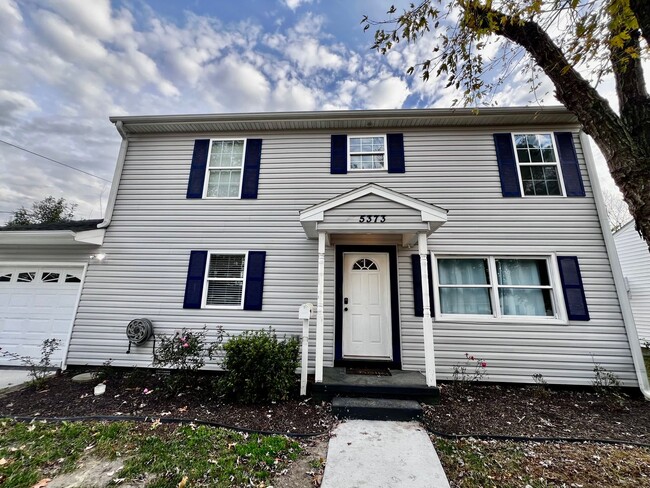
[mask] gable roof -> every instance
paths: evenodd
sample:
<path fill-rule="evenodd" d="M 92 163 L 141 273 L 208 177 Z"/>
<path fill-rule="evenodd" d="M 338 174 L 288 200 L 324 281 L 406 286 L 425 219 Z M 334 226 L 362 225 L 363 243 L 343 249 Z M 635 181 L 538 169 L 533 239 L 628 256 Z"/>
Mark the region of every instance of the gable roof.
<path fill-rule="evenodd" d="M 430 204 L 374 183 L 370 183 L 305 209 L 300 212 L 300 221 L 306 234 L 310 238 L 316 238 L 318 234 L 318 226 L 325 218 L 325 212 L 357 200 L 367 195 L 376 195 L 386 200 L 406 207 L 420 213 L 421 223 L 425 223 L 429 234 L 447 221 L 447 210 L 438 206 Z M 411 240 L 418 231 L 414 229 L 408 230 L 400 226 L 407 240 Z M 367 227 L 361 223 L 362 232 L 366 232 Z M 390 231 L 392 226 L 385 224 L 385 230 Z"/>

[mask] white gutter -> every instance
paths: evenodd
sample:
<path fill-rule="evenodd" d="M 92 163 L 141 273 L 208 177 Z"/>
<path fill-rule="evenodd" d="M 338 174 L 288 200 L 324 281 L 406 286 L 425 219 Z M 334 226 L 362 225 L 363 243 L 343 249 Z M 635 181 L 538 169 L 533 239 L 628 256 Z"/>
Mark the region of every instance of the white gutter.
<path fill-rule="evenodd" d="M 627 293 L 625 281 L 615 245 L 614 239 L 610 231 L 606 208 L 599 181 L 589 141 L 586 134 L 581 130 L 580 139 L 594 198 L 606 249 L 609 259 L 627 336 L 640 390 L 646 399 L 650 401 L 650 385 L 646 371 L 637 331 Z"/>
<path fill-rule="evenodd" d="M 124 130 L 122 121 L 118 120 L 115 123 L 116 128 L 122 139 L 115 170 L 114 176 L 112 181 L 111 188 L 103 222 L 98 225 L 98 228 L 107 228 L 111 221 L 119 184 L 121 177 L 128 147 L 128 136 Z"/>

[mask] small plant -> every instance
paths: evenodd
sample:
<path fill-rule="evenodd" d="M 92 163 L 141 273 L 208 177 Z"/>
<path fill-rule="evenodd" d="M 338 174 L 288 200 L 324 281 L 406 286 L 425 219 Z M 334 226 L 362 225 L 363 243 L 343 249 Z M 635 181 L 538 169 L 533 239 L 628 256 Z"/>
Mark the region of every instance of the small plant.
<path fill-rule="evenodd" d="M 43 387 L 50 372 L 57 367 L 53 366 L 51 359 L 53 354 L 59 349 L 61 342 L 59 339 L 50 338 L 43 341 L 41 347 L 40 359 L 37 361 L 30 356 L 23 356 L 0 348 L 0 355 L 9 358 L 19 361 L 29 369 L 29 375 L 31 378 L 31 384 L 38 389 Z"/>
<path fill-rule="evenodd" d="M 594 377 L 592 381 L 592 385 L 597 395 L 610 399 L 614 399 L 620 405 L 627 396 L 620 390 L 623 383 L 614 372 L 608 370 L 598 363 L 594 362 L 594 368 L 593 366 Z"/>
<path fill-rule="evenodd" d="M 452 374 L 453 380 L 460 383 L 477 382 L 483 380 L 487 375 L 487 362 L 483 359 L 465 353 L 466 360 L 465 364 L 458 363 L 453 367 Z"/>
<path fill-rule="evenodd" d="M 153 362 L 154 366 L 174 369 L 178 371 L 177 374 L 170 374 L 166 379 L 166 385 L 172 393 L 176 393 L 192 383 L 190 379 L 192 374 L 202 368 L 205 364 L 206 359 L 213 359 L 222 345 L 223 335 L 222 329 L 218 326 L 216 340 L 209 343 L 206 338 L 207 332 L 207 326 L 197 331 L 184 328 L 171 336 L 164 336 L 160 338 L 160 342 L 155 351 Z"/>
<path fill-rule="evenodd" d="M 224 345 L 225 355 L 223 366 L 226 372 L 219 382 L 220 389 L 225 395 L 245 403 L 255 403 L 284 400 L 289 397 L 296 383 L 296 376 L 295 372 L 298 365 L 299 341 L 296 337 L 282 340 L 278 339 L 272 328 L 266 330 L 247 332 L 231 338 Z"/>
<path fill-rule="evenodd" d="M 535 385 L 542 387 L 546 387 L 547 383 L 543 376 L 544 375 L 540 373 L 536 373 L 532 375 Z"/>
<path fill-rule="evenodd" d="M 535 396 L 542 398 L 549 396 L 548 384 L 544 377 L 542 373 L 536 373 L 532 375 L 532 377 L 535 385 L 532 387 L 532 391 Z"/>

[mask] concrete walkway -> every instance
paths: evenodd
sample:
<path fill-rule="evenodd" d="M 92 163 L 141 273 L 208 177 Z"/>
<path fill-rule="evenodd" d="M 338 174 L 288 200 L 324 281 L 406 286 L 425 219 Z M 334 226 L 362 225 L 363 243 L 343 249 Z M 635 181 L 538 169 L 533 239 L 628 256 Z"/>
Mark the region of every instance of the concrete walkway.
<path fill-rule="evenodd" d="M 21 369 L 0 369 L 0 390 L 17 386 L 30 381 L 29 371 Z"/>
<path fill-rule="evenodd" d="M 449 488 L 448 482 L 429 436 L 421 425 L 416 422 L 375 421 L 365 420 L 350 420 L 337 426 L 329 443 L 326 465 L 322 484 L 322 488 L 359 488 L 363 487 L 384 488 Z"/>

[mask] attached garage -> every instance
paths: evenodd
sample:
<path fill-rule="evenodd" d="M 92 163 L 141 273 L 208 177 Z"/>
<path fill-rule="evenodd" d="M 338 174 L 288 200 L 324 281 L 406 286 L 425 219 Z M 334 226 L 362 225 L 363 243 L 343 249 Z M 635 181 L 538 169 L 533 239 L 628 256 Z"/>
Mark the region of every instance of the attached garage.
<path fill-rule="evenodd" d="M 44 339 L 60 339 L 60 346 L 50 360 L 55 367 L 64 364 L 72 325 L 76 311 L 87 266 L 98 254 L 98 250 L 103 240 L 104 229 L 96 229 L 101 220 L 89 220 L 43 225 L 35 225 L 9 229 L 0 227 L 0 347 L 4 351 L 38 360 L 41 356 L 41 349 Z M 2 354 L 0 358 L 0 366 L 22 366 L 21 361 Z"/>
<path fill-rule="evenodd" d="M 85 267 L 81 266 L 70 267 L 22 265 L 13 267 L 0 266 L 0 334 L 3 349 L 19 355 L 39 358 L 42 343 L 46 339 L 59 339 L 64 346 L 69 334 L 79 295 Z M 59 364 L 64 359 L 62 346 L 51 357 L 53 364 Z M 0 360 L 0 365 L 17 365 L 17 360 L 2 356 Z"/>

